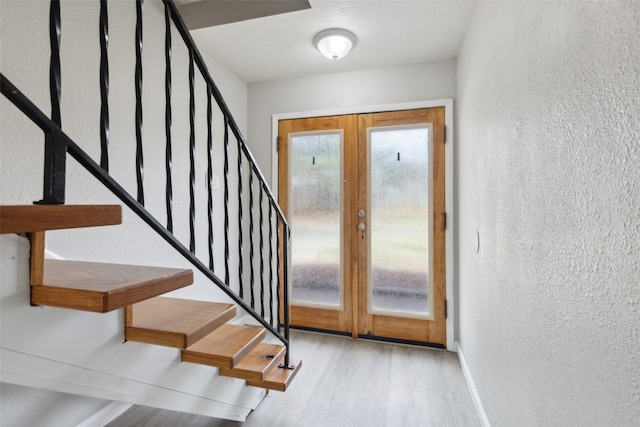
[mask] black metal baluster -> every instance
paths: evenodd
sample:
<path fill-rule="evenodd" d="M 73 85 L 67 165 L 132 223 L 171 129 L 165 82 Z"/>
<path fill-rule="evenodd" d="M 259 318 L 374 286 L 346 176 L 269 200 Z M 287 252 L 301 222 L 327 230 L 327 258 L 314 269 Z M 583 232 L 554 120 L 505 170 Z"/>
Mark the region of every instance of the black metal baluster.
<path fill-rule="evenodd" d="M 144 205 L 143 174 L 144 176 L 142 138 L 143 128 L 142 93 L 142 58 L 143 36 L 143 22 L 142 13 L 144 0 L 136 0 L 136 20 L 135 43 L 136 62 L 135 67 L 135 94 L 136 98 L 135 115 L 136 149 L 136 168 L 137 190 L 137 199 L 140 204 Z"/>
<path fill-rule="evenodd" d="M 283 267 L 283 301 L 284 311 L 283 315 L 284 321 L 284 336 L 287 343 L 287 350 L 284 359 L 284 363 L 280 366 L 290 370 L 294 367 L 290 365 L 290 342 L 289 338 L 290 334 L 290 315 L 289 304 L 288 281 L 289 250 L 290 234 L 290 230 L 288 226 L 284 224 L 283 231 L 283 260 L 284 258 Z"/>
<path fill-rule="evenodd" d="M 166 139 L 165 162 L 166 184 L 166 196 L 167 231 L 173 232 L 172 197 L 172 106 L 171 102 L 172 84 L 172 71 L 171 64 L 172 50 L 171 27 L 171 22 L 169 6 L 165 2 L 164 6 L 165 18 L 165 135 Z"/>
<path fill-rule="evenodd" d="M 175 236 L 168 232 L 164 226 L 128 192 L 108 174 L 86 153 L 65 134 L 55 124 L 0 72 L 0 92 L 32 121 L 39 128 L 46 133 L 53 134 L 58 146 L 63 147 L 75 160 L 118 198 L 154 231 L 208 279 L 217 286 L 243 310 L 251 314 L 262 326 L 275 334 L 286 345 L 285 339 L 252 309 L 247 303 L 242 300 L 230 289 L 201 261 L 184 246 Z"/>
<path fill-rule="evenodd" d="M 230 287 L 229 250 L 229 172 L 229 132 L 228 134 L 229 127 L 227 115 L 225 113 L 224 118 L 224 128 L 225 126 L 224 135 L 224 228 L 225 250 L 225 284 Z"/>
<path fill-rule="evenodd" d="M 210 85 L 207 84 L 207 146 L 208 150 L 207 163 L 208 195 L 208 238 L 209 260 L 209 268 L 214 272 L 214 250 L 213 245 L 214 245 L 213 222 L 213 198 L 212 194 L 213 178 L 212 162 L 213 152 L 212 123 L 212 97 Z"/>
<path fill-rule="evenodd" d="M 239 236 L 238 245 L 239 263 L 238 267 L 239 277 L 238 276 L 239 284 L 239 298 L 244 298 L 243 267 L 243 197 L 242 162 L 242 150 L 241 148 L 242 142 L 238 139 L 237 166 L 238 188 L 238 222 Z"/>
<path fill-rule="evenodd" d="M 269 204 L 269 291 L 269 323 L 273 326 L 274 319 L 273 314 L 273 285 L 274 287 L 273 278 L 273 206 L 271 202 Z"/>
<path fill-rule="evenodd" d="M 277 218 L 276 221 L 276 279 L 276 309 L 277 319 L 276 326 L 280 332 L 281 324 L 281 310 L 280 287 L 282 286 L 281 279 L 281 261 L 280 252 L 281 254 L 280 245 L 280 218 Z"/>
<path fill-rule="evenodd" d="M 66 146 L 56 136 L 55 132 L 45 131 L 44 167 L 43 180 L 43 200 L 34 203 L 43 204 L 64 204 L 65 198 L 66 152 Z M 60 109 L 61 87 L 60 41 L 61 35 L 60 0 L 52 0 L 50 6 L 50 26 L 49 30 L 51 51 L 49 77 L 51 108 L 51 119 L 57 126 L 61 128 L 61 113 Z"/>
<path fill-rule="evenodd" d="M 254 257 L 254 241 L 253 237 L 254 227 L 254 217 L 253 210 L 254 206 L 253 199 L 253 170 L 251 167 L 249 170 L 249 235 L 250 253 L 249 257 L 250 263 L 250 304 L 252 308 L 255 308 L 254 281 L 254 265 L 253 261 Z"/>
<path fill-rule="evenodd" d="M 135 115 L 137 200 L 108 175 L 109 162 L 110 122 L 109 116 L 108 11 L 107 0 L 100 0 L 100 74 L 101 110 L 100 125 L 101 157 L 99 166 L 58 128 L 61 124 L 60 25 L 60 0 L 52 0 L 50 16 L 51 56 L 50 74 L 51 112 L 52 119 L 48 118 L 1 75 L 3 93 L 44 131 L 46 140 L 45 163 L 45 202 L 64 203 L 64 171 L 67 152 L 89 171 L 215 284 L 219 286 L 243 309 L 248 312 L 288 346 L 288 339 L 276 331 L 273 322 L 278 322 L 277 329 L 289 323 L 289 319 L 280 320 L 288 307 L 282 307 L 280 300 L 281 285 L 285 287 L 289 276 L 288 257 L 290 231 L 287 223 L 251 153 L 237 125 L 208 70 L 172 0 L 162 0 L 165 7 L 165 99 L 166 165 L 167 175 L 167 227 L 162 226 L 144 207 L 143 116 L 142 98 L 143 92 L 142 50 L 143 46 L 143 14 L 144 0 L 136 0 L 136 27 L 135 31 L 136 57 L 134 81 L 136 98 Z M 195 103 L 193 75 L 195 66 L 201 71 L 207 86 L 208 104 L 208 130 L 211 134 L 211 102 L 217 102 L 225 121 L 225 273 L 226 283 L 221 281 L 216 274 L 195 256 L 194 238 L 195 214 Z M 190 115 L 191 133 L 190 137 L 191 223 L 191 251 L 172 234 L 172 118 L 171 31 L 177 31 L 185 42 L 190 58 Z M 251 281 L 253 306 L 261 302 L 261 315 L 253 309 L 230 287 L 229 224 L 229 132 L 236 138 L 237 145 L 239 232 L 239 270 L 240 294 L 244 289 L 243 278 L 245 231 L 250 232 Z M 269 322 L 265 317 L 265 265 L 267 256 L 265 251 L 265 195 L 269 206 L 269 314 Z M 253 257 L 260 238 L 260 301 L 256 301 L 258 268 Z M 243 168 L 249 167 L 249 202 L 243 202 Z M 244 230 L 243 214 L 246 210 L 243 203 L 247 203 L 250 213 L 248 230 Z M 260 213 L 254 211 L 257 200 L 255 185 L 260 185 Z M 260 236 L 254 236 L 256 219 L 260 221 Z M 213 188 L 212 168 L 208 171 L 209 189 Z M 213 161 L 212 150 L 209 149 L 208 167 Z M 212 218 L 212 203 L 209 203 L 209 214 Z M 277 250 L 277 262 L 273 255 L 273 250 Z M 209 265 L 213 263 L 211 249 Z M 277 307 L 278 313 L 271 314 Z M 209 194 L 209 202 L 214 198 Z"/>
<path fill-rule="evenodd" d="M 193 50 L 189 48 L 189 87 L 190 91 L 189 110 L 190 135 L 189 139 L 190 143 L 190 150 L 189 154 L 190 164 L 190 185 L 189 189 L 190 203 L 189 207 L 190 247 L 190 251 L 195 254 L 195 99 L 194 76 L 194 63 Z"/>
<path fill-rule="evenodd" d="M 34 202 L 37 204 L 65 204 L 65 199 L 66 163 L 67 147 L 61 138 L 58 137 L 58 133 L 54 131 L 45 131 L 44 169 L 43 178 L 43 200 Z"/>
<path fill-rule="evenodd" d="M 259 234 L 260 256 L 260 277 L 261 313 L 261 317 L 265 318 L 265 311 L 264 307 L 265 303 L 265 292 L 264 269 L 264 245 L 263 224 L 264 218 L 263 211 L 264 207 L 263 204 L 264 202 L 263 197 L 264 189 L 262 184 L 260 187 L 259 205 L 260 207 L 259 214 L 259 219 L 260 229 Z"/>
<path fill-rule="evenodd" d="M 60 11 L 60 0 L 52 0 L 50 7 L 50 45 L 51 49 L 50 68 L 50 87 L 51 109 L 51 119 L 57 126 L 61 128 L 61 114 L 60 109 L 61 87 L 61 74 L 60 51 L 61 26 Z"/>
<path fill-rule="evenodd" d="M 273 222 L 270 226 L 276 234 L 276 241 L 270 241 L 270 251 L 276 251 L 277 260 L 270 265 L 270 275 L 276 288 L 270 298 L 277 298 L 270 309 L 279 311 L 272 316 L 272 321 L 278 323 L 278 329 L 271 325 L 237 295 L 244 291 L 243 274 L 244 259 L 243 254 L 244 237 L 243 218 L 244 204 L 242 198 L 243 185 L 242 164 L 245 160 L 248 167 L 253 169 L 254 181 L 256 177 L 262 183 L 266 182 L 261 170 L 256 168 L 256 162 L 246 145 L 245 141 L 220 92 L 210 76 L 207 65 L 194 44 L 193 39 L 182 19 L 175 3 L 171 0 L 163 0 L 169 7 L 176 28 L 189 49 L 193 50 L 195 63 L 203 75 L 206 81 L 211 87 L 212 96 L 220 109 L 225 121 L 225 207 L 225 291 L 240 305 L 249 312 L 266 327 L 274 332 L 288 346 L 288 340 L 277 330 L 285 324 L 281 322 L 284 311 L 280 296 L 281 291 L 280 286 L 285 286 L 282 276 L 286 273 L 288 279 L 290 272 L 285 270 L 286 265 L 280 264 L 288 261 L 282 260 L 282 254 L 285 249 L 281 244 L 290 234 L 286 220 L 271 191 L 265 184 L 263 188 L 273 211 Z M 238 205 L 239 263 L 239 292 L 231 289 L 229 257 L 230 244 L 229 239 L 229 160 L 228 135 L 230 131 L 233 135 L 238 145 L 237 157 L 238 175 Z M 272 272 L 273 268 L 277 268 L 276 273 Z M 257 242 L 253 242 L 255 251 Z"/>
<path fill-rule="evenodd" d="M 101 152 L 101 157 L 100 164 L 103 169 L 108 172 L 109 168 L 109 156 L 108 152 L 109 136 L 109 106 L 108 102 L 109 86 L 108 42 L 109 44 L 108 21 L 107 0 L 100 0 L 100 85 L 101 103 L 100 126 Z"/>

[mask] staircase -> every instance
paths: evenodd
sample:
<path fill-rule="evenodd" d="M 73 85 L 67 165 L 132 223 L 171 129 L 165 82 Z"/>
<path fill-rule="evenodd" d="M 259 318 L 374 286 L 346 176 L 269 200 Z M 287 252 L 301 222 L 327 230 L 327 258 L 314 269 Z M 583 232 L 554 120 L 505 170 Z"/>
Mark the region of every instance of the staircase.
<path fill-rule="evenodd" d="M 15 233 L 28 233 L 31 241 L 31 304 L 35 306 L 48 306 L 104 313 L 125 308 L 125 340 L 180 348 L 182 361 L 217 367 L 220 375 L 246 380 L 247 385 L 284 392 L 301 367 L 301 362 L 292 363 L 296 368 L 281 367 L 286 350 L 283 345 L 261 343 L 266 335 L 264 328 L 256 326 L 229 324 L 236 314 L 236 305 L 165 297 L 159 295 L 191 285 L 193 281 L 193 274 L 191 270 L 156 267 L 44 259 L 44 235 L 47 230 L 119 224 L 121 220 L 120 206 L 76 206 L 72 205 L 44 206 L 0 206 L 0 234 Z"/>
<path fill-rule="evenodd" d="M 290 228 L 282 212 L 173 1 L 91 2 L 51 1 L 6 6 L 6 26 L 32 15 L 39 18 L 12 27 L 6 57 L 0 77 L 2 128 L 10 142 L 3 149 L 3 199 L 0 208 L 0 226 L 3 276 L 1 298 L 2 334 L 0 378 L 3 382 L 242 421 L 269 390 L 285 391 L 302 364 L 290 356 L 288 283 Z M 139 264 L 163 263 L 159 267 L 44 258 L 47 232 L 122 224 L 122 205 L 137 218 L 118 227 L 123 232 L 109 241 L 109 251 L 103 251 L 95 230 L 62 231 L 72 252 L 76 243 L 94 242 L 88 257 L 95 261 L 137 259 Z M 35 69 L 15 46 L 35 33 L 29 26 L 49 24 L 49 47 L 36 37 L 28 50 L 49 53 L 48 84 L 25 75 Z M 163 48 L 142 56 L 142 26 L 155 42 L 164 39 Z M 135 62 L 127 75 L 121 64 L 127 63 L 135 40 Z M 89 102 L 64 102 L 61 81 L 72 96 Z M 109 81 L 109 61 L 115 59 L 118 78 Z M 109 19 L 117 22 L 115 38 L 109 36 Z M 89 63 L 97 75 L 85 79 L 84 68 Z M 29 97 L 12 82 L 15 78 L 29 91 Z M 67 191 L 79 204 L 65 205 Z M 42 182 L 42 200 L 36 201 L 38 181 Z M 83 22 L 83 26 L 66 25 L 67 19 Z M 98 204 L 116 198 L 121 204 Z M 33 133 L 43 132 L 44 145 Z"/>

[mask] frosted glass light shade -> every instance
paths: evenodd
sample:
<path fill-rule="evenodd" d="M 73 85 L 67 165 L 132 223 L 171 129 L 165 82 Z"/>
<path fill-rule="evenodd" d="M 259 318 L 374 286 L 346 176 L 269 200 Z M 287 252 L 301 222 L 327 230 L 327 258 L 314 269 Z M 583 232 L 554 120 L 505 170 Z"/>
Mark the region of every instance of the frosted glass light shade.
<path fill-rule="evenodd" d="M 337 60 L 342 58 L 348 54 L 355 44 L 356 38 L 354 34 L 346 30 L 340 29 L 329 29 L 318 33 L 314 38 L 314 46 L 326 57 L 333 60 Z"/>

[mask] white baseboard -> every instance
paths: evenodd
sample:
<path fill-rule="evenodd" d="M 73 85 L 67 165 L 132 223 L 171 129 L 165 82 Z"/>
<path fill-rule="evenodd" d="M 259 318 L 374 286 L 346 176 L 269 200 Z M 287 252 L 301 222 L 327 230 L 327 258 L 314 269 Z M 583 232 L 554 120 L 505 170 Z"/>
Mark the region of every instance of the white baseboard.
<path fill-rule="evenodd" d="M 102 427 L 114 420 L 134 405 L 129 403 L 121 402 L 114 402 L 116 401 L 110 403 L 77 426 L 78 427 Z"/>
<path fill-rule="evenodd" d="M 478 416 L 480 420 L 483 427 L 491 427 L 489 421 L 485 412 L 481 401 L 474 381 L 462 349 L 459 343 L 455 343 L 457 344 L 457 352 L 463 373 L 465 379 L 467 384 L 470 395 Z"/>

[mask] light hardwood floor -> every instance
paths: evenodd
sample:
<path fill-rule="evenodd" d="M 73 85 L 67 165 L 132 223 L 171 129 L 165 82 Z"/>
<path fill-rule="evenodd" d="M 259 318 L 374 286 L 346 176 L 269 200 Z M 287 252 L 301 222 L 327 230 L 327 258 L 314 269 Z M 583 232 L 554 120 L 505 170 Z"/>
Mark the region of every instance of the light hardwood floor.
<path fill-rule="evenodd" d="M 456 354 L 444 351 L 382 343 L 292 330 L 292 355 L 303 360 L 303 368 L 285 393 L 271 392 L 244 423 L 137 406 L 133 407 L 107 426 L 112 427 L 152 426 L 157 427 L 228 427 L 232 426 L 323 427 L 446 427 L 450 426 L 479 427 L 480 423 L 473 407 Z"/>

